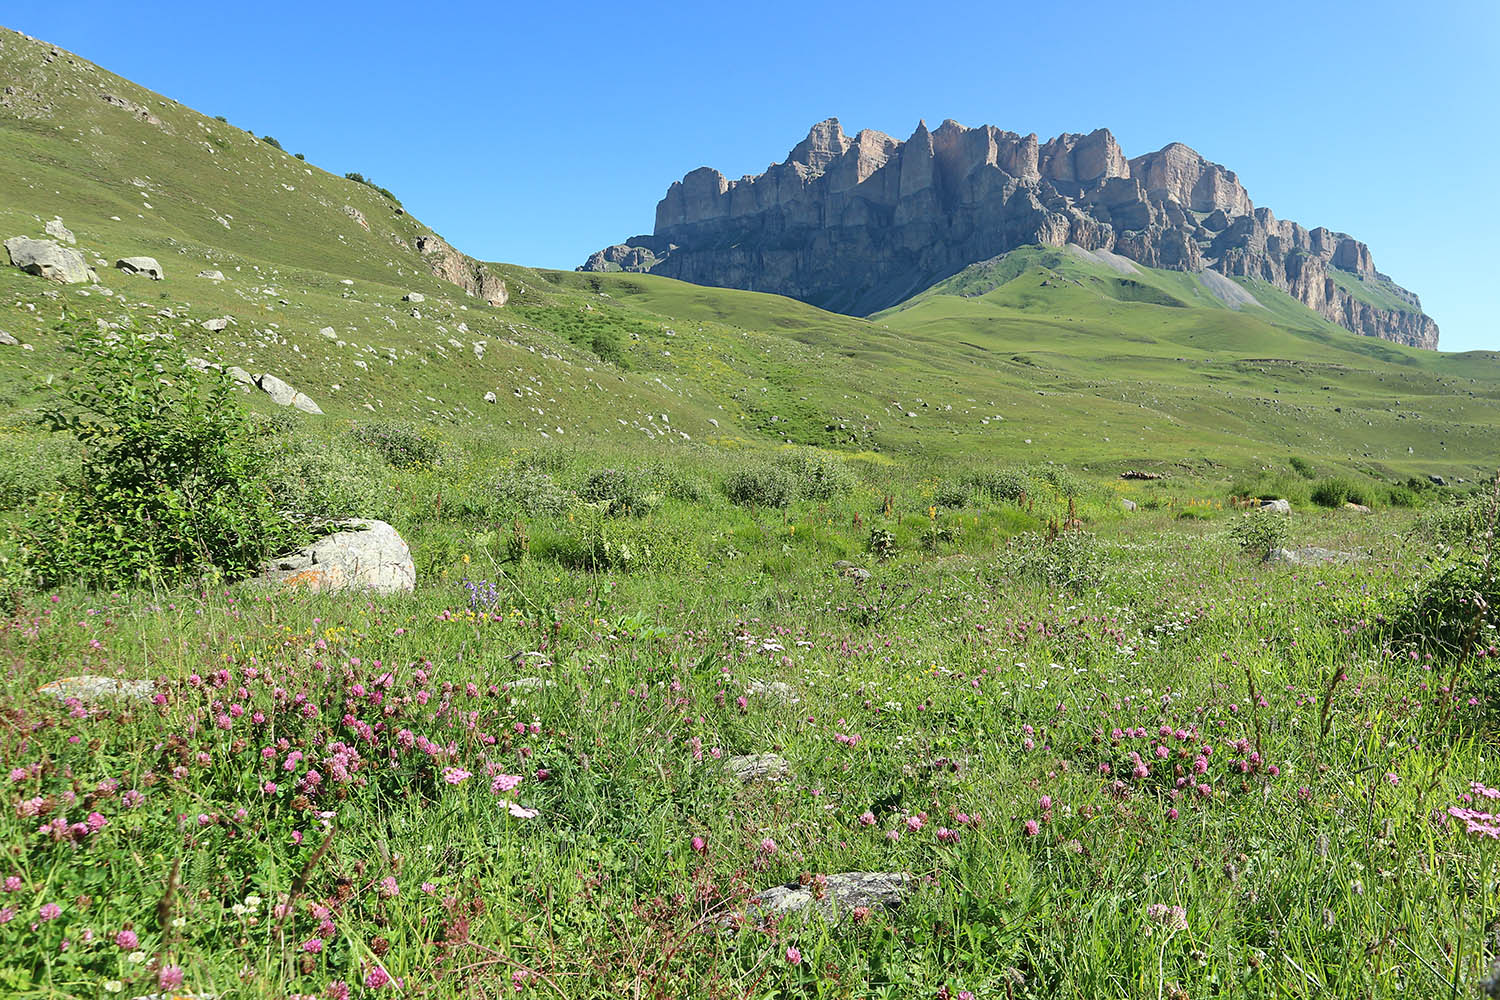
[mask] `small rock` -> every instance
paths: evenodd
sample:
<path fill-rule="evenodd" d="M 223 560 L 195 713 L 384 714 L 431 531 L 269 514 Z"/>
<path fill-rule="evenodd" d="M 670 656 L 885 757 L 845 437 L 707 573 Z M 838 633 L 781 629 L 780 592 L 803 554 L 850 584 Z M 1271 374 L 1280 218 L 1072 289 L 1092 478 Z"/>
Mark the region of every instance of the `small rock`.
<path fill-rule="evenodd" d="M 123 680 L 97 675 L 84 674 L 62 678 L 39 687 L 38 693 L 54 695 L 61 702 L 73 697 L 85 703 L 95 703 L 108 698 L 116 698 L 138 701 L 150 701 L 157 689 L 155 682 L 150 680 Z"/>
<path fill-rule="evenodd" d="M 60 217 L 56 217 L 45 225 L 44 229 L 46 234 L 71 245 L 76 243 L 75 235 L 67 229 Z"/>
<path fill-rule="evenodd" d="M 288 589 L 303 588 L 311 592 L 330 592 L 362 590 L 383 594 L 408 593 L 414 591 L 416 575 L 410 549 L 393 527 L 384 521 L 355 519 L 339 522 L 340 530 L 293 554 L 273 560 L 264 569 L 260 578 L 263 582 L 278 584 Z"/>
<path fill-rule="evenodd" d="M 204 321 L 200 324 L 203 329 L 210 332 L 221 332 L 227 328 L 231 321 L 231 317 L 225 316 L 224 317 L 212 318 Z"/>
<path fill-rule="evenodd" d="M 0 330 L 0 345 L 11 346 L 18 346 L 21 342 L 15 337 L 6 331 Z"/>
<path fill-rule="evenodd" d="M 411 303 L 421 303 L 425 302 L 425 294 L 414 292 L 409 292 L 403 297 L 403 301 Z"/>
<path fill-rule="evenodd" d="M 299 410 L 312 414 L 319 414 L 323 412 L 312 399 L 274 375 L 262 374 L 255 381 L 258 386 L 271 397 L 272 401 L 282 406 L 291 406 Z"/>
<path fill-rule="evenodd" d="M 847 872 L 825 876 L 820 898 L 811 884 L 805 886 L 797 882 L 773 887 L 757 893 L 750 901 L 749 913 L 759 921 L 771 917 L 781 917 L 798 914 L 815 914 L 825 918 L 842 919 L 858 907 L 897 908 L 912 889 L 914 879 L 910 874 L 898 872 Z"/>
<path fill-rule="evenodd" d="M 1365 505 L 1351 502 L 1345 502 L 1342 509 L 1352 513 L 1369 514 L 1373 513 L 1370 507 Z"/>
<path fill-rule="evenodd" d="M 497 395 L 492 391 L 488 391 L 483 395 L 483 400 L 485 403 L 492 404 L 497 401 Z"/>
<path fill-rule="evenodd" d="M 1358 561 L 1364 557 L 1356 553 L 1333 550 L 1312 546 L 1307 546 L 1295 549 L 1276 548 L 1268 556 L 1268 562 L 1296 565 L 1313 565 L 1340 564 Z"/>
<path fill-rule="evenodd" d="M 246 385 L 256 385 L 255 379 L 249 372 L 242 368 L 237 366 L 230 366 L 226 369 L 226 373 L 237 382 Z"/>
<path fill-rule="evenodd" d="M 1126 512 L 1134 512 L 1138 510 L 1138 506 L 1133 500 L 1122 498 L 1121 503 L 1122 510 Z"/>
<path fill-rule="evenodd" d="M 1434 485 L 1441 487 L 1447 487 L 1447 482 L 1443 476 L 1435 474 L 1431 474 L 1426 478 Z"/>
<path fill-rule="evenodd" d="M 1290 515 L 1291 511 L 1290 504 L 1288 500 L 1284 498 L 1278 498 L 1262 502 L 1259 509 L 1273 513 Z"/>
<path fill-rule="evenodd" d="M 337 333 L 333 327 L 324 327 L 319 330 L 320 335 L 329 340 L 337 340 Z"/>
<path fill-rule="evenodd" d="M 776 754 L 765 753 L 729 757 L 724 760 L 724 767 L 727 773 L 742 783 L 747 783 L 763 780 L 770 781 L 786 776 L 790 771 L 789 763 L 782 757 Z"/>
<path fill-rule="evenodd" d="M 227 280 L 222 272 L 217 270 L 203 270 L 198 273 L 197 277 L 215 281 L 222 281 Z"/>
<path fill-rule="evenodd" d="M 144 274 L 154 280 L 161 280 L 165 277 L 162 267 L 155 258 L 144 256 L 136 256 L 117 259 L 115 267 L 129 274 Z"/>

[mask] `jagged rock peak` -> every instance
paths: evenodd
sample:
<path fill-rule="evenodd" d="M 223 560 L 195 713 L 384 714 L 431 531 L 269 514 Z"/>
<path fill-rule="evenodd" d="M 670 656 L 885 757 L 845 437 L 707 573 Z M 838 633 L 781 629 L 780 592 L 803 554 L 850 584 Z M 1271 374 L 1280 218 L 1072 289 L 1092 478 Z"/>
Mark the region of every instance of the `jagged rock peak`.
<path fill-rule="evenodd" d="M 1045 141 L 986 125 L 970 128 L 950 118 L 930 132 L 923 120 L 905 142 L 870 128 L 848 135 L 837 117 L 817 122 L 781 163 L 735 181 L 702 166 L 672 184 L 657 207 L 653 236 L 635 238 L 592 255 L 584 268 L 649 270 L 692 282 L 786 294 L 837 311 L 864 315 L 890 306 L 971 264 L 1028 244 L 1075 244 L 1089 251 L 1108 251 L 1149 267 L 1194 271 L 1209 270 L 1268 281 L 1352 332 L 1430 348 L 1437 344 L 1437 326 L 1421 312 L 1418 298 L 1377 272 L 1367 246 L 1347 235 L 1277 219 L 1268 208 L 1255 206 L 1235 173 L 1179 142 L 1130 159 L 1108 129 L 1062 134 Z M 1354 291 L 1360 282 L 1375 282 L 1391 309 L 1370 305 L 1371 297 Z"/>

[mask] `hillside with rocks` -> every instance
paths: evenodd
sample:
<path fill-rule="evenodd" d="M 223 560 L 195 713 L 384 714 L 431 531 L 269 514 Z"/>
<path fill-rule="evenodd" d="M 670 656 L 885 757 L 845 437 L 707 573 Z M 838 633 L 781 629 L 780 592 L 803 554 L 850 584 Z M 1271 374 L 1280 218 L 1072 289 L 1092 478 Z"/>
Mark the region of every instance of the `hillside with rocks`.
<path fill-rule="evenodd" d="M 968 266 L 1022 246 L 1073 244 L 1090 251 L 1107 251 L 1149 267 L 1265 281 L 1351 332 L 1429 350 L 1438 347 L 1438 325 L 1422 312 L 1419 298 L 1377 271 L 1368 246 L 1348 235 L 1276 218 L 1269 208 L 1255 206 L 1235 173 L 1179 143 L 1128 159 L 1108 129 L 1045 140 L 988 126 L 968 128 L 950 120 L 930 132 L 924 123 L 904 142 L 869 128 L 847 136 L 836 117 L 817 123 L 787 157 L 761 174 L 733 180 L 706 166 L 673 183 L 656 208 L 654 232 L 595 252 L 581 270 L 650 272 L 701 284 L 779 293 L 846 314 L 865 315 L 890 307 Z"/>

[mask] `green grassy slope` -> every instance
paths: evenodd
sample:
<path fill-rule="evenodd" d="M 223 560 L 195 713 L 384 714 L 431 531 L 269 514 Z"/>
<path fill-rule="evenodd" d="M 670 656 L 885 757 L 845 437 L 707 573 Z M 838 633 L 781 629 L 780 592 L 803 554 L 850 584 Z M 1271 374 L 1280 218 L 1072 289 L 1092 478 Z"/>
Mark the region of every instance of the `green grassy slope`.
<path fill-rule="evenodd" d="M 102 288 L 63 287 L 0 266 L 0 325 L 33 349 L 0 348 L 0 404 L 23 415 L 41 396 L 40 384 L 69 364 L 56 323 L 64 313 L 89 323 L 164 327 L 180 340 L 186 353 L 279 375 L 316 400 L 328 416 L 298 418 L 317 428 L 377 414 L 431 420 L 458 435 L 514 434 L 524 441 L 598 439 L 749 446 L 796 442 L 850 450 L 919 453 L 928 460 L 1061 462 L 1110 475 L 1132 465 L 1176 465 L 1213 475 L 1268 466 L 1296 453 L 1381 476 L 1477 474 L 1497 460 L 1500 366 L 1494 354 L 1440 355 L 1349 335 L 1263 283 L 1242 283 L 1261 303 L 1231 310 L 1194 275 L 1145 270 L 1127 274 L 1067 250 L 1029 248 L 974 267 L 867 321 L 773 296 L 695 286 L 648 275 L 584 274 L 499 265 L 513 297 L 497 309 L 430 275 L 413 242 L 430 230 L 376 190 L 322 170 L 241 131 L 136 86 L 44 43 L 2 32 L 0 66 L 14 90 L 0 104 L 0 236 L 42 236 L 46 221 L 60 215 L 100 274 Z M 156 283 L 109 268 L 116 256 L 157 256 L 168 276 Z M 222 334 L 203 330 L 202 321 L 224 315 L 233 322 Z M 263 394 L 249 392 L 247 404 L 274 410 Z M 205 268 L 224 272 L 222 283 L 196 277 Z M 427 296 L 418 306 L 401 300 L 408 291 Z"/>

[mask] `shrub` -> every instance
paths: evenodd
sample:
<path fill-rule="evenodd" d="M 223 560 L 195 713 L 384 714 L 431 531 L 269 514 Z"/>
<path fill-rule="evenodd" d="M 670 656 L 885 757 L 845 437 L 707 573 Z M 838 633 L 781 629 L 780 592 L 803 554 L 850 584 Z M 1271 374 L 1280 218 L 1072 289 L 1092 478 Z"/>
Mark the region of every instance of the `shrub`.
<path fill-rule="evenodd" d="M 848 493 L 853 487 L 855 479 L 841 458 L 812 449 L 800 449 L 793 452 L 778 455 L 774 464 L 792 478 L 796 495 L 809 500 L 822 501 L 830 500 Z"/>
<path fill-rule="evenodd" d="M 1287 517 L 1265 510 L 1248 511 L 1230 528 L 1229 535 L 1240 547 L 1243 552 L 1266 560 L 1274 550 L 1283 546 L 1289 535 L 1290 531 Z"/>
<path fill-rule="evenodd" d="M 12 510 L 28 505 L 44 494 L 55 491 L 70 468 L 76 468 L 79 459 L 75 448 L 68 447 L 59 438 L 43 439 L 0 446 L 0 510 Z"/>
<path fill-rule="evenodd" d="M 1003 570 L 1012 577 L 1078 593 L 1097 587 L 1105 563 L 1095 534 L 1082 531 L 1065 531 L 1051 538 L 1031 531 L 1010 540 L 1001 563 Z"/>
<path fill-rule="evenodd" d="M 1466 496 L 1452 497 L 1446 502 L 1428 509 L 1421 517 L 1418 526 L 1421 533 L 1432 540 L 1441 544 L 1463 548 L 1475 546 L 1475 540 L 1482 538 L 1487 530 L 1493 502 L 1490 497 L 1480 492 Z"/>
<path fill-rule="evenodd" d="M 971 496 L 969 484 L 961 481 L 943 481 L 939 486 L 934 496 L 934 503 L 938 506 L 953 509 L 961 509 L 968 505 Z"/>
<path fill-rule="evenodd" d="M 1074 500 L 1078 499 L 1088 494 L 1092 488 L 1090 483 L 1065 468 L 1049 466 L 1041 471 L 1040 478 L 1054 489 L 1060 498 Z"/>
<path fill-rule="evenodd" d="M 428 431 L 408 422 L 398 421 L 372 421 L 356 424 L 349 433 L 353 441 L 382 455 L 388 464 L 396 468 L 436 467 L 441 461 L 441 447 L 439 441 Z"/>
<path fill-rule="evenodd" d="M 518 511 L 533 514 L 558 514 L 567 509 L 570 496 L 548 473 L 524 465 L 500 472 L 487 484 L 489 497 L 501 512 Z"/>
<path fill-rule="evenodd" d="M 271 553 L 302 539 L 303 533 L 277 510 L 266 484 L 267 452 L 252 425 L 233 400 L 234 382 L 221 372 L 196 373 L 158 341 L 134 334 L 111 343 L 87 339 L 74 373 L 56 388 L 57 398 L 43 413 L 50 428 L 71 434 L 85 449 L 78 472 L 64 480 L 51 510 L 39 512 L 20 528 L 21 555 L 35 582 L 49 587 L 69 580 L 107 589 L 151 582 L 173 585 L 208 572 L 231 578 L 248 575 Z"/>
<path fill-rule="evenodd" d="M 1326 508 L 1337 508 L 1348 502 L 1365 504 L 1368 498 L 1363 488 L 1341 477 L 1329 477 L 1318 482 L 1312 491 L 1310 497 L 1313 502 Z"/>
<path fill-rule="evenodd" d="M 1476 650 L 1500 646 L 1500 575 L 1480 559 L 1464 553 L 1445 567 L 1423 581 L 1403 604 L 1395 618 L 1395 633 L 1398 640 L 1438 656 L 1449 657 L 1463 656 Z M 1493 690 L 1492 673 L 1485 686 Z"/>
<path fill-rule="evenodd" d="M 276 508 L 290 520 L 304 525 L 316 534 L 331 522 L 352 517 L 375 518 L 389 521 L 397 517 L 395 496 L 383 488 L 384 462 L 346 438 L 320 441 L 283 434 L 267 477 L 267 484 Z"/>
<path fill-rule="evenodd" d="M 1025 468 L 1016 467 L 972 475 L 966 480 L 974 491 L 996 502 L 1018 502 L 1033 491 L 1030 473 Z"/>
<path fill-rule="evenodd" d="M 271 146 L 279 150 L 283 149 L 278 140 L 271 136 L 267 135 L 262 137 L 262 141 Z"/>
<path fill-rule="evenodd" d="M 894 533 L 887 529 L 876 527 L 871 530 L 867 544 L 868 550 L 879 559 L 886 560 L 896 555 L 898 551 L 898 544 Z"/>
<path fill-rule="evenodd" d="M 1387 500 L 1391 507 L 1402 508 L 1416 508 L 1422 506 L 1423 501 L 1418 492 L 1406 486 L 1394 486 L 1388 491 Z"/>
<path fill-rule="evenodd" d="M 743 469 L 732 473 L 725 481 L 724 490 L 730 501 L 740 506 L 753 507 L 785 508 L 795 497 L 798 485 L 791 474 L 780 468 L 772 466 L 762 466 L 757 468 Z"/>
<path fill-rule="evenodd" d="M 1309 462 L 1302 458 L 1293 456 L 1289 459 L 1289 463 L 1294 472 L 1306 479 L 1314 479 L 1316 474 L 1314 469 Z"/>
<path fill-rule="evenodd" d="M 611 515 L 647 513 L 654 508 L 659 497 L 645 489 L 640 476 L 619 469 L 607 468 L 593 473 L 577 490 L 578 497 L 586 503 L 595 504 L 607 502 L 611 505 L 608 509 Z"/>

